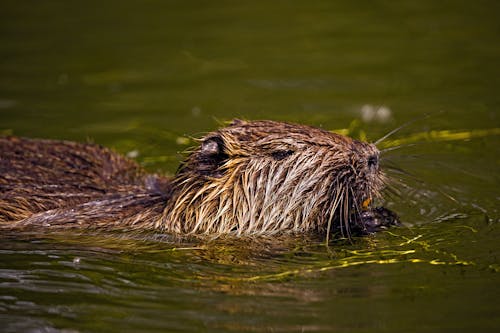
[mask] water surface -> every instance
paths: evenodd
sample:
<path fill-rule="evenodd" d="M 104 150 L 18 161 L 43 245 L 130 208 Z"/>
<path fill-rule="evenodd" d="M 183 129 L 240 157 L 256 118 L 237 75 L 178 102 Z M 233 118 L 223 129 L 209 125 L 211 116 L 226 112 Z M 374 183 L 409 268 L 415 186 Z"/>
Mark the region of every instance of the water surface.
<path fill-rule="evenodd" d="M 293 240 L 271 245 L 238 240 L 203 243 L 179 243 L 157 235 L 3 235 L 0 239 L 0 325 L 5 332 L 218 332 L 263 331 L 286 332 L 419 332 L 496 331 L 500 328 L 499 283 L 499 129 L 500 86 L 499 3 L 490 0 L 472 4 L 465 1 L 376 1 L 362 5 L 346 1 L 211 2 L 207 1 L 89 1 L 81 3 L 62 1 L 26 2 L 4 1 L 0 13 L 0 133 L 5 134 L 96 142 L 133 156 L 150 171 L 173 174 L 192 140 L 232 118 L 284 120 L 314 125 L 373 141 L 402 124 L 413 121 L 383 144 L 404 146 L 384 154 L 383 164 L 397 182 L 400 195 L 387 195 L 384 204 L 399 213 L 405 226 L 352 242 L 334 241 L 328 248 L 318 240 Z M 366 122 L 370 110 L 379 115 Z"/>

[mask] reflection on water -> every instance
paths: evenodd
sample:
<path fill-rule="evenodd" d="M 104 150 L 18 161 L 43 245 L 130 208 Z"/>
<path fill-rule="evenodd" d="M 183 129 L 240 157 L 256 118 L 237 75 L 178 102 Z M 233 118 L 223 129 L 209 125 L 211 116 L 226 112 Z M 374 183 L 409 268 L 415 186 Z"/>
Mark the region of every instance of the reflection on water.
<path fill-rule="evenodd" d="M 415 316 L 437 321 L 440 307 L 460 300 L 460 295 L 479 292 L 484 288 L 494 288 L 498 281 L 493 254 L 472 253 L 461 247 L 473 245 L 480 237 L 478 228 L 483 222 L 477 220 L 477 226 L 471 227 L 454 223 L 434 224 L 418 228 L 398 228 L 376 237 L 358 240 L 352 245 L 340 242 L 329 251 L 320 243 L 297 240 L 273 249 L 262 249 L 260 243 L 232 241 L 214 241 L 208 244 L 180 244 L 99 236 L 83 238 L 67 236 L 65 240 L 9 241 L 10 250 L 2 250 L 1 286 L 8 294 L 0 299 L 5 321 L 11 331 L 42 326 L 63 328 L 78 327 L 82 330 L 99 330 L 115 329 L 120 331 L 201 329 L 233 331 L 261 329 L 328 331 L 345 327 L 376 327 L 382 320 L 395 329 L 415 320 Z M 487 294 L 480 299 L 472 297 L 468 306 L 458 304 L 453 308 L 454 320 L 469 313 L 471 305 L 478 319 L 487 320 L 485 303 L 494 296 Z M 415 311 L 428 301 L 434 302 L 435 313 Z M 20 316 L 29 315 L 31 320 L 18 322 Z M 366 302 L 370 302 L 373 308 L 367 309 Z M 364 308 L 363 315 L 355 315 Z"/>
<path fill-rule="evenodd" d="M 414 331 L 416 327 L 435 332 L 468 330 L 493 331 L 498 330 L 499 266 L 498 262 L 499 216 L 499 83 L 498 2 L 376 2 L 361 6 L 345 1 L 251 3 L 151 1 L 139 4 L 127 1 L 83 4 L 48 2 L 30 3 L 4 2 L 0 16 L 0 133 L 83 141 L 90 139 L 135 158 L 150 171 L 173 174 L 192 140 L 231 118 L 272 119 L 312 124 L 373 142 L 404 123 L 412 122 L 379 145 L 386 150 L 382 164 L 395 183 L 386 193 L 384 205 L 398 213 L 405 226 L 351 242 L 339 240 L 326 247 L 321 240 L 302 239 L 256 242 L 241 239 L 180 243 L 163 235 L 1 235 L 0 240 L 0 325 L 3 331 L 71 332 L 234 331 L 367 331 Z"/>

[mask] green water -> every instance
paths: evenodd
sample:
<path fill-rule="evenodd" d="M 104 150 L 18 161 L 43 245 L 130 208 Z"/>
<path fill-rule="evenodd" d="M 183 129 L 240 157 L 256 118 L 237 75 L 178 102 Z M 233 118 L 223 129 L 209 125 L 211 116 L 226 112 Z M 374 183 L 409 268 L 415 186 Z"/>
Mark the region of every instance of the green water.
<path fill-rule="evenodd" d="M 314 240 L 296 240 L 272 245 L 252 244 L 242 241 L 180 244 L 154 234 L 136 238 L 125 235 L 1 235 L 0 240 L 0 332 L 226 332 L 255 331 L 286 332 L 492 332 L 500 330 L 499 170 L 500 48 L 500 5 L 494 1 L 374 1 L 370 2 L 334 1 L 105 1 L 6 1 L 0 5 L 0 132 L 4 134 L 98 142 L 126 154 L 131 152 L 150 171 L 172 174 L 193 138 L 220 126 L 220 122 L 233 118 L 285 120 L 336 129 L 350 129 L 351 135 L 373 141 L 400 125 L 416 119 L 391 138 L 410 142 L 411 136 L 443 130 L 441 139 L 423 140 L 385 154 L 385 165 L 404 169 L 406 174 L 390 173 L 405 183 L 398 185 L 401 196 L 387 196 L 384 204 L 399 213 L 405 226 L 351 243 L 337 240 L 328 248 Z M 361 110 L 367 105 L 388 107 L 391 117 L 386 121 L 362 122 Z M 473 133 L 471 139 L 451 135 Z"/>

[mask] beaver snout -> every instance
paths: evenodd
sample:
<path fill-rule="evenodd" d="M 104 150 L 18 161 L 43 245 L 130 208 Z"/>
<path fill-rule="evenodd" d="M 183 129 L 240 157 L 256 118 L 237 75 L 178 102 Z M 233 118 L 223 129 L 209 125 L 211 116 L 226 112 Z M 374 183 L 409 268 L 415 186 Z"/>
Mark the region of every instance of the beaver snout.
<path fill-rule="evenodd" d="M 373 170 L 374 169 L 378 169 L 379 161 L 379 157 L 377 154 L 373 154 L 368 158 L 367 163 L 368 167 Z"/>

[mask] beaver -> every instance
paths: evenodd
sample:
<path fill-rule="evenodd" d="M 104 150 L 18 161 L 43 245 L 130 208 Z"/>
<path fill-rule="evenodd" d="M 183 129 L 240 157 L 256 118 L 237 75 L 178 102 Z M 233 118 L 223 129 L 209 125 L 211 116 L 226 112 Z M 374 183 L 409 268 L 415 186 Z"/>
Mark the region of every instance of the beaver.
<path fill-rule="evenodd" d="M 380 168 L 380 152 L 374 145 L 310 126 L 273 121 L 246 121 L 235 119 L 229 125 L 202 137 L 199 146 L 190 153 L 172 178 L 147 173 L 135 162 L 96 144 L 11 137 L 0 137 L 0 225 L 4 228 L 48 228 L 52 230 L 75 228 L 86 228 L 104 230 L 156 230 L 167 233 L 190 235 L 274 235 L 280 233 L 313 233 L 328 236 L 334 233 L 349 237 L 354 234 L 367 234 L 398 223 L 397 215 L 382 207 L 371 207 L 372 200 L 380 196 L 387 178 Z"/>

